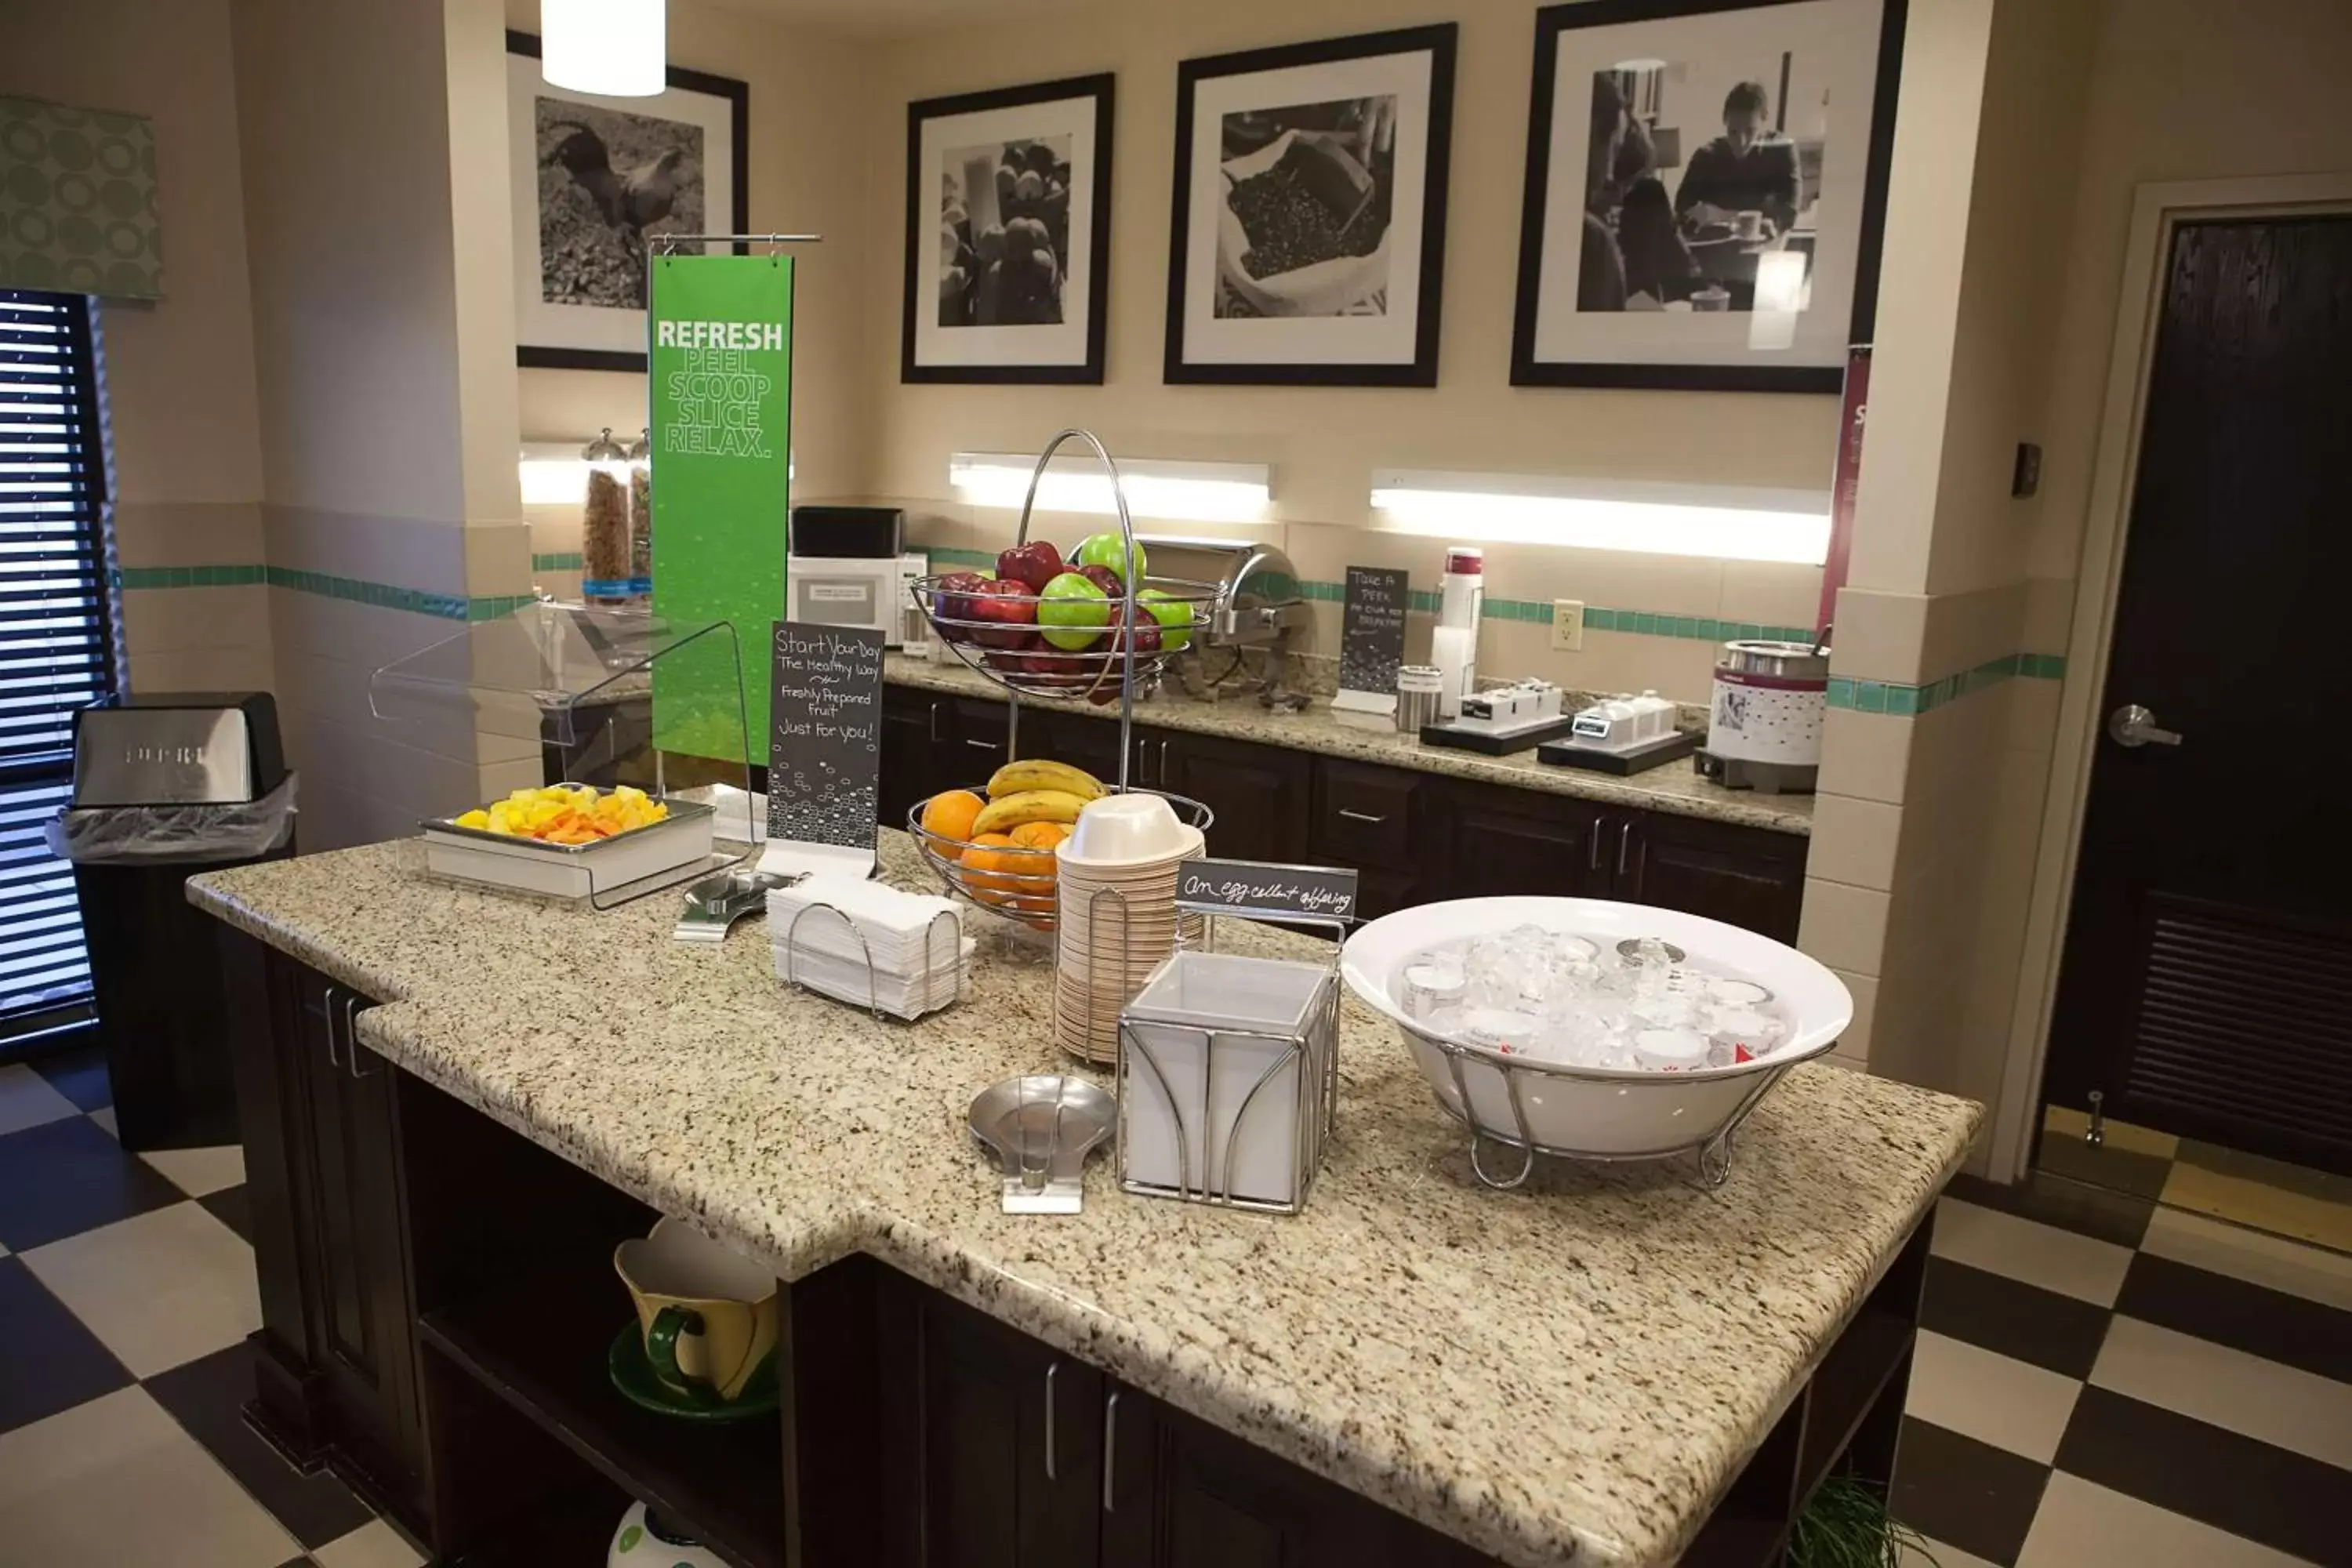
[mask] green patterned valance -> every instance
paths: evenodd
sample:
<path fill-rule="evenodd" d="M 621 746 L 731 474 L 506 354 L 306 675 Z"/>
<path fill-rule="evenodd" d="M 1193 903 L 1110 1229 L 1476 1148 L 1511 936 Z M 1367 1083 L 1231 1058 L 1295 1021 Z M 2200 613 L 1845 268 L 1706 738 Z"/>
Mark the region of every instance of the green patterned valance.
<path fill-rule="evenodd" d="M 163 296 L 154 142 L 152 123 L 144 116 L 71 108 L 34 100 L 0 96 L 0 286 L 151 299 Z"/>

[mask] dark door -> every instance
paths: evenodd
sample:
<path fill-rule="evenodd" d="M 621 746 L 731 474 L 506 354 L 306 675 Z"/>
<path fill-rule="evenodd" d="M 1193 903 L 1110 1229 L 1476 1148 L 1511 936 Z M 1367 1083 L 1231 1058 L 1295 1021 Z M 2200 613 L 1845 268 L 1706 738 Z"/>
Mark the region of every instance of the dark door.
<path fill-rule="evenodd" d="M 1108 1481 L 1103 1491 L 1102 1551 L 1104 1568 L 1465 1568 L 1488 1561 L 1462 1545 L 1242 1441 L 1136 1393 L 1113 1385 L 1116 1399 L 1103 1415 Z"/>
<path fill-rule="evenodd" d="M 881 755 L 877 793 L 877 819 L 882 826 L 905 829 L 911 808 L 940 788 L 940 755 L 945 699 L 930 692 L 887 685 L 883 691 Z"/>
<path fill-rule="evenodd" d="M 2352 574 L 2352 521 L 2343 461 L 2352 413 L 2352 215 L 2183 224 L 2171 243 L 2148 382 L 2115 627 L 2053 1033 L 2047 1096 L 2079 1108 L 2097 1090 L 2108 1113 L 2141 1124 L 2340 1172 L 2352 1171 L 2352 1017 L 2339 1002 L 2352 976 L 2342 777 L 2325 762 L 2337 715 L 2296 696 L 2320 693 L 2346 656 L 2321 599 Z M 2131 704 L 2150 711 L 2138 744 L 2110 731 L 2111 717 Z"/>
<path fill-rule="evenodd" d="M 419 1430 L 413 1331 L 404 1259 L 389 1065 L 352 1039 L 352 1020 L 365 1000 L 305 969 L 299 980 L 301 1060 L 311 1128 L 310 1257 L 316 1289 L 311 1306 L 311 1366 L 324 1382 L 331 1415 L 328 1437 L 395 1499 L 405 1500 L 415 1486 Z"/>
<path fill-rule="evenodd" d="M 1208 853 L 1221 858 L 1289 863 L 1301 861 L 1308 839 L 1310 765 L 1306 754 L 1277 747 L 1226 741 L 1187 732 L 1154 737 L 1149 748 L 1149 784 L 1205 804 L 1214 816 L 1207 835 Z"/>
<path fill-rule="evenodd" d="M 1648 811 L 1626 812 L 1603 837 L 1604 857 L 1612 875 L 1610 894 L 1617 900 L 1674 910 L 1719 921 L 1793 944 L 1797 938 L 1808 840 L 1761 829 Z"/>
<path fill-rule="evenodd" d="M 1440 864 L 1447 898 L 1524 895 L 1607 897 L 1621 817 L 1583 800 L 1496 786 L 1458 784 L 1452 786 L 1433 816 L 1443 837 Z"/>
<path fill-rule="evenodd" d="M 902 1285 L 901 1309 L 916 1316 L 915 1400 L 895 1399 L 891 1439 L 909 1449 L 876 1456 L 876 1462 L 893 1468 L 890 1507 L 913 1515 L 920 1568 L 1090 1568 L 1097 1559 L 1101 1477 L 1102 1378 L 1095 1370 L 929 1289 Z M 904 1365 L 885 1375 L 906 1376 Z"/>

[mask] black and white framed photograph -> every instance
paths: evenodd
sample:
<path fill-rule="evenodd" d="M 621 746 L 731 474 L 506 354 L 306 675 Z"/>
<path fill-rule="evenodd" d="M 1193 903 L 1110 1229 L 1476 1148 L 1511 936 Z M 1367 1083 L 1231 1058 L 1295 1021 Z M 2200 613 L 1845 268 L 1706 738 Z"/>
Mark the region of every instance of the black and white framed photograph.
<path fill-rule="evenodd" d="M 1514 384 L 1830 393 L 1839 391 L 1849 344 L 1870 341 L 1906 0 L 1577 0 L 1538 10 L 1511 374 Z"/>
<path fill-rule="evenodd" d="M 1434 386 L 1436 374 L 1456 26 L 1452 23 L 1181 61 L 1179 72 L 1164 380 L 1172 383 Z"/>
<path fill-rule="evenodd" d="M 664 235 L 740 233 L 748 203 L 748 86 L 740 81 L 672 66 L 665 93 L 646 98 L 607 98 L 555 87 L 541 78 L 539 38 L 511 30 L 507 34 L 518 362 L 522 366 L 641 371 L 646 369 L 646 251 Z"/>
<path fill-rule="evenodd" d="M 905 285 L 900 377 L 907 382 L 1100 384 L 1104 378 L 1114 79 L 1102 75 L 917 101 L 908 105 Z"/>

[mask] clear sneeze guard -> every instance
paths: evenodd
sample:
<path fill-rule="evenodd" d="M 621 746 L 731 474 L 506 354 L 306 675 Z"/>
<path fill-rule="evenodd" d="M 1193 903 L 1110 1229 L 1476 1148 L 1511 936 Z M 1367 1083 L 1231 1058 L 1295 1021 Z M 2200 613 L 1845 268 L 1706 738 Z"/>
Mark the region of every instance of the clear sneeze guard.
<path fill-rule="evenodd" d="M 433 801 L 421 826 L 422 874 L 604 909 L 743 861 L 757 833 L 741 649 L 731 624 L 675 622 L 640 609 L 541 601 L 481 623 L 375 670 L 370 683 L 370 710 L 405 742 L 440 755 L 478 761 L 476 798 Z M 667 808 L 664 820 L 587 843 L 551 842 L 460 823 L 460 816 L 520 791 L 583 786 L 642 791 Z"/>

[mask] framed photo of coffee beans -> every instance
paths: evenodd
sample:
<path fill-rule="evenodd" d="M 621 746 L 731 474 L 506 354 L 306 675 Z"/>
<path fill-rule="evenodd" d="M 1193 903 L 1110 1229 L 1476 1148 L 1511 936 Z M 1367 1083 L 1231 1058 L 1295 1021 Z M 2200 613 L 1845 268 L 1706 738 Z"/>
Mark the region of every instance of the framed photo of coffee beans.
<path fill-rule="evenodd" d="M 1104 380 L 1114 90 L 1113 76 L 1104 74 L 914 102 L 908 105 L 906 247 L 900 379 L 904 382 L 1099 384 Z"/>
<path fill-rule="evenodd" d="M 1181 61 L 1179 72 L 1164 380 L 1174 383 L 1434 386 L 1436 376 L 1456 26 L 1451 23 Z"/>
<path fill-rule="evenodd" d="M 1838 393 L 1851 345 L 1871 342 L 1906 0 L 1575 0 L 1538 10 L 1511 376 L 1514 384 Z"/>

